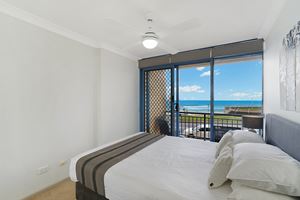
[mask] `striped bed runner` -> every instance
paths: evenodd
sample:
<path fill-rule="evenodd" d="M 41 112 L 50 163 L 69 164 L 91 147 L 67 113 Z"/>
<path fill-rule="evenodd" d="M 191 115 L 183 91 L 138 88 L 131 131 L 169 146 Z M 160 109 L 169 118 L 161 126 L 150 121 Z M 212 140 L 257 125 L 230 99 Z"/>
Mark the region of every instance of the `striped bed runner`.
<path fill-rule="evenodd" d="M 151 144 L 159 140 L 165 136 L 163 135 L 143 133 L 136 136 L 130 138 L 97 151 L 82 157 L 78 161 L 76 165 L 76 170 L 77 178 L 81 184 L 95 192 L 105 197 L 104 176 L 107 170 L 114 165 L 146 147 Z"/>

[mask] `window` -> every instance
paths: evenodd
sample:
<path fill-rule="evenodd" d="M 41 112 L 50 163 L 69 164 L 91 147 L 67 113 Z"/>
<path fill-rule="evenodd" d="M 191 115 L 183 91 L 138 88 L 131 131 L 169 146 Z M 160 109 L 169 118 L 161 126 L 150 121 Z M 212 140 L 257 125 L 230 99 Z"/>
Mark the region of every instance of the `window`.
<path fill-rule="evenodd" d="M 253 56 L 251 57 L 240 58 L 234 59 L 220 60 L 216 60 L 215 66 L 214 89 L 214 113 L 239 114 L 262 114 L 262 60 L 261 56 Z"/>

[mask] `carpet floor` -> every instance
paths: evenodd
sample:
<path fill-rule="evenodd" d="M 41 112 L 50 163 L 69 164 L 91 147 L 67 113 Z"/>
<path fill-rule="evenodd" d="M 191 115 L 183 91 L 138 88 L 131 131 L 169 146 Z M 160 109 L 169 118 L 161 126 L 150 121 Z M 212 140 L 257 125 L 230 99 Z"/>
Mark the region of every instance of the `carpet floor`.
<path fill-rule="evenodd" d="M 50 188 L 40 192 L 26 199 L 27 200 L 75 200 L 75 183 L 69 180 L 65 180 L 57 184 Z"/>

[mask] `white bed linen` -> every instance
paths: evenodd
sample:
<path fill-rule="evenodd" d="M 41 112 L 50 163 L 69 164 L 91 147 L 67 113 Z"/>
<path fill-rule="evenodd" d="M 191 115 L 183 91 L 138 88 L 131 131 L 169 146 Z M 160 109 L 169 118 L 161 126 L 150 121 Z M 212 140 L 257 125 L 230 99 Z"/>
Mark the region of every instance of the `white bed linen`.
<path fill-rule="evenodd" d="M 129 157 L 110 168 L 106 173 L 104 179 L 106 197 L 111 200 L 157 200 L 161 199 L 166 200 L 181 200 L 185 199 L 194 200 L 225 200 L 231 191 L 230 184 L 228 183 L 221 187 L 216 189 L 208 189 L 207 182 L 210 170 L 213 166 L 216 143 L 207 142 L 194 139 L 187 139 L 167 136 Z M 72 180 L 76 180 L 75 166 L 70 166 L 70 173 Z M 76 165 L 75 161 L 81 157 L 77 156 L 75 160 L 72 159 L 71 165 Z"/>
<path fill-rule="evenodd" d="M 114 144 L 130 138 L 140 134 L 144 132 L 140 132 L 135 134 L 134 134 L 123 138 L 106 144 L 100 146 L 90 150 L 86 151 L 83 153 L 77 155 L 70 160 L 69 172 L 69 176 L 70 178 L 73 182 L 77 182 L 78 181 L 76 173 L 76 164 L 80 158 L 84 156 L 99 150 Z"/>

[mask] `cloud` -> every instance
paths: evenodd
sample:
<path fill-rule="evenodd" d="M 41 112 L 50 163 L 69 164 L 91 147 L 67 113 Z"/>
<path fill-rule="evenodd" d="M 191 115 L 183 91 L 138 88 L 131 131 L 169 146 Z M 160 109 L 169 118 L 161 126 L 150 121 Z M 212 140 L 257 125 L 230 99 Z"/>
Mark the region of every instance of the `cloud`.
<path fill-rule="evenodd" d="M 236 92 L 231 94 L 233 95 L 231 96 L 242 98 L 242 97 L 246 97 L 249 96 L 249 93 L 241 92 Z"/>
<path fill-rule="evenodd" d="M 249 96 L 253 99 L 261 99 L 262 97 L 262 92 L 255 92 L 253 93 Z"/>
<path fill-rule="evenodd" d="M 197 67 L 196 70 L 201 71 L 202 71 L 206 68 L 204 67 Z"/>
<path fill-rule="evenodd" d="M 205 71 L 207 72 L 204 72 L 199 76 L 202 77 L 210 76 L 210 71 Z M 216 76 L 221 74 L 222 73 L 218 70 L 215 70 L 215 74 Z"/>
<path fill-rule="evenodd" d="M 210 71 L 205 71 L 207 72 L 204 72 L 199 76 L 202 77 L 210 76 Z"/>
<path fill-rule="evenodd" d="M 262 97 L 262 92 L 236 92 L 234 93 L 233 93 L 230 95 L 239 99 L 261 99 Z"/>
<path fill-rule="evenodd" d="M 203 90 L 201 86 L 195 85 L 186 85 L 188 86 L 183 86 L 179 87 L 179 92 L 184 93 L 203 93 L 206 91 L 204 90 Z"/>

